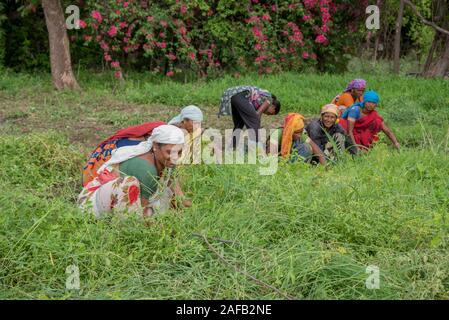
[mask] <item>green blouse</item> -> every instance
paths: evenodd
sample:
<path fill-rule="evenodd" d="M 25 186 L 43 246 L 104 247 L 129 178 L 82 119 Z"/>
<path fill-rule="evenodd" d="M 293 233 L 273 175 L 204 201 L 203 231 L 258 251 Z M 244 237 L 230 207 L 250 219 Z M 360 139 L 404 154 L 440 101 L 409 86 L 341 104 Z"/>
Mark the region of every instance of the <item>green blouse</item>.
<path fill-rule="evenodd" d="M 159 178 L 156 167 L 145 160 L 138 157 L 133 158 L 123 162 L 119 164 L 120 175 L 133 176 L 139 180 L 140 184 L 141 194 L 141 198 L 149 199 L 151 195 L 155 193 L 158 187 Z"/>

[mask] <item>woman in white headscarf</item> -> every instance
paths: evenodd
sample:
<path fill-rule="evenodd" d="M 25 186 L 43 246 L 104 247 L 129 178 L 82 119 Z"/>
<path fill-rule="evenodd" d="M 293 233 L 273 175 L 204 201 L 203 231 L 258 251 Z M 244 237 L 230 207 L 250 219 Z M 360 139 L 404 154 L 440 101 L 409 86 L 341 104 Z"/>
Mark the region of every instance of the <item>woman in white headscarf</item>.
<path fill-rule="evenodd" d="M 124 147 L 116 149 L 112 156 L 98 171 L 98 177 L 85 186 L 78 198 L 78 204 L 83 210 L 92 209 L 96 217 L 101 217 L 110 212 L 120 213 L 129 212 L 151 216 L 156 213 L 161 213 L 167 210 L 174 195 L 171 183 L 171 172 L 178 162 L 182 152 L 182 148 L 185 142 L 184 133 L 179 128 L 172 125 L 161 125 L 153 130 L 152 135 L 145 141 L 137 145 Z"/>
<path fill-rule="evenodd" d="M 185 143 L 181 159 L 180 158 L 179 163 L 184 164 L 188 164 L 192 163 L 192 158 L 193 148 L 194 144 L 199 144 L 201 135 L 201 124 L 203 120 L 203 114 L 199 107 L 192 105 L 183 108 L 180 114 L 173 118 L 168 124 L 174 125 L 181 129 L 185 130 Z M 200 150 L 199 148 L 196 150 Z"/>

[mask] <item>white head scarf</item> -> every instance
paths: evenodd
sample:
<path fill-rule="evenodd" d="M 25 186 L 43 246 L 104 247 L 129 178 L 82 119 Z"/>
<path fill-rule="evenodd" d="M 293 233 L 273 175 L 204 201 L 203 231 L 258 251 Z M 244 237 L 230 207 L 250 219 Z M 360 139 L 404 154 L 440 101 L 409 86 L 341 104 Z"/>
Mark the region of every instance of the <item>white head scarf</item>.
<path fill-rule="evenodd" d="M 146 153 L 150 151 L 152 147 L 154 142 L 158 143 L 167 144 L 184 144 L 185 140 L 183 131 L 177 127 L 172 125 L 162 125 L 153 129 L 151 136 L 147 140 L 140 143 L 138 145 L 122 147 L 114 150 L 111 158 L 107 162 L 103 164 L 97 172 L 99 173 L 105 169 L 115 164 L 118 164 L 130 159 L 141 155 Z"/>
<path fill-rule="evenodd" d="M 175 124 L 179 123 L 183 120 L 185 119 L 189 119 L 195 121 L 203 121 L 203 114 L 199 107 L 193 105 L 189 105 L 181 110 L 181 113 L 172 119 L 168 124 Z"/>

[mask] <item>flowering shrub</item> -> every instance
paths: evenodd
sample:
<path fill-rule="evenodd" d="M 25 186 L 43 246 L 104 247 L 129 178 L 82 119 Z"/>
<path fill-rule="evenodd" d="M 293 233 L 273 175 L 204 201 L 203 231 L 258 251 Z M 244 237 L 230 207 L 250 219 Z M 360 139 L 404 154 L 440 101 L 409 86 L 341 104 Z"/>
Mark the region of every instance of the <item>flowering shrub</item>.
<path fill-rule="evenodd" d="M 173 0 L 159 1 L 137 0 L 112 0 L 107 3 L 88 0 L 84 9 L 90 14 L 80 21 L 84 42 L 100 46 L 104 61 L 115 70 L 116 78 L 122 78 L 123 69 L 137 61 L 145 61 L 144 68 L 170 77 L 185 69 L 194 70 L 200 77 L 225 68 L 237 71 L 256 68 L 260 73 L 269 73 L 284 70 L 302 70 L 304 67 L 317 64 L 317 59 L 323 59 L 328 54 L 340 54 L 344 44 L 338 31 L 333 23 L 334 16 L 340 16 L 340 21 L 350 21 L 354 18 L 347 7 L 361 6 L 363 1 L 350 5 L 350 1 L 326 0 L 281 0 L 273 1 L 251 0 Z M 330 52 L 322 48 L 328 46 L 333 47 Z"/>

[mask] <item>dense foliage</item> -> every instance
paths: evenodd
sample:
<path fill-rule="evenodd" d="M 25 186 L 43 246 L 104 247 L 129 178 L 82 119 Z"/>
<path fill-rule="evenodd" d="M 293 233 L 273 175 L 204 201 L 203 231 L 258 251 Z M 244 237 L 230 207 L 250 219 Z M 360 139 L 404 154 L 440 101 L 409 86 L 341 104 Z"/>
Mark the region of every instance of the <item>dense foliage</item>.
<path fill-rule="evenodd" d="M 145 69 L 163 73 L 170 76 L 184 68 L 194 70 L 202 76 L 224 67 L 236 70 L 256 67 L 260 73 L 269 73 L 281 70 L 302 70 L 305 66 L 317 64 L 318 53 L 321 58 L 321 66 L 324 71 L 334 56 L 341 56 L 344 51 L 350 51 L 347 44 L 348 32 L 342 32 L 350 20 L 354 20 L 359 12 L 350 10 L 365 8 L 363 2 L 355 5 L 345 1 L 317 0 L 291 1 L 214 1 L 198 0 L 194 1 L 178 0 L 159 2 L 115 0 L 109 2 L 107 6 L 95 1 L 87 1 L 86 8 L 90 15 L 86 21 L 82 20 L 79 25 L 86 30 L 82 36 L 86 42 L 95 42 L 102 48 L 104 60 L 117 70 L 117 77 L 121 76 L 120 71 L 124 64 L 141 63 L 143 58 Z M 333 19 L 339 19 L 339 25 L 333 23 Z"/>
<path fill-rule="evenodd" d="M 120 0 L 100 2 L 90 0 L 74 2 L 81 10 L 80 30 L 69 30 L 73 62 L 97 68 L 104 64 L 116 70 L 119 78 L 123 69 L 147 70 L 171 76 L 178 72 L 192 70 L 198 75 L 213 75 L 224 70 L 239 72 L 250 69 L 265 73 L 287 70 L 302 70 L 308 67 L 316 67 L 322 71 L 343 70 L 346 66 L 347 58 L 343 53 L 354 53 L 354 44 L 363 32 L 355 32 L 364 23 L 366 0 L 357 3 L 345 0 L 305 0 L 301 1 L 287 0 L 268 1 L 260 0 L 233 1 L 213 0 L 126 1 Z M 48 69 L 48 41 L 42 8 L 38 0 L 8 2 L 5 9 L 8 22 L 3 29 L 8 39 L 5 64 L 9 67 L 28 70 L 42 67 Z M 73 2 L 61 1 L 64 8 Z"/>

